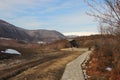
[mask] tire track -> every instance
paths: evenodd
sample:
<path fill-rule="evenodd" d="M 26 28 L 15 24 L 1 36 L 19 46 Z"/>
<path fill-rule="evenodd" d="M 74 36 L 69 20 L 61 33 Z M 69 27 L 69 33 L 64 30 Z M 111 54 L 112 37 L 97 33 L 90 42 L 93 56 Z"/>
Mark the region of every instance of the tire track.
<path fill-rule="evenodd" d="M 46 56 L 44 58 L 40 58 L 26 62 L 23 63 L 15 66 L 11 68 L 3 70 L 0 71 L 0 80 L 8 80 L 13 77 L 23 72 L 24 71 L 26 71 L 28 69 L 43 63 L 46 62 L 53 60 L 57 58 L 60 58 L 64 56 L 64 57 L 68 55 L 71 55 L 69 54 L 60 54 L 56 55 L 52 55 Z"/>

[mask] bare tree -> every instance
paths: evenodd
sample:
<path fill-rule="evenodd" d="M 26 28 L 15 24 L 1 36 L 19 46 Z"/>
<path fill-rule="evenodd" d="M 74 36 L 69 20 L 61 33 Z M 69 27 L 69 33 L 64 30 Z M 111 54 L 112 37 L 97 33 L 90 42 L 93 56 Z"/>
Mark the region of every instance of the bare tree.
<path fill-rule="evenodd" d="M 87 12 L 88 15 L 93 16 L 99 21 L 100 25 L 100 29 L 101 33 L 107 33 L 117 35 L 117 36 L 120 35 L 120 0 L 85 0 L 85 1 L 89 6 L 91 9 L 91 10 Z"/>

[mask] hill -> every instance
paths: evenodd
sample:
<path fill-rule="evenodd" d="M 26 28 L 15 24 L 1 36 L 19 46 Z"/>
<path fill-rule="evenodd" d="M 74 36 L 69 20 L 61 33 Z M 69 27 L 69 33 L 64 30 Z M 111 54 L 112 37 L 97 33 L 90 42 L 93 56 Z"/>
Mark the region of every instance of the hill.
<path fill-rule="evenodd" d="M 26 33 L 26 30 L 15 26 L 2 20 L 0 20 L 0 37 L 9 38 L 21 40 L 30 40 L 30 36 Z"/>
<path fill-rule="evenodd" d="M 42 30 L 28 30 L 27 33 L 31 38 L 32 36 L 32 41 L 35 42 L 41 41 L 48 42 L 52 42 L 58 40 L 65 39 L 65 36 L 59 32 L 54 30 L 44 30 L 40 29 Z"/>
<path fill-rule="evenodd" d="M 51 42 L 57 40 L 65 39 L 65 36 L 59 32 L 52 30 L 28 30 L 21 28 L 15 26 L 5 21 L 1 20 L 0 21 L 0 37 L 6 38 L 10 38 L 20 40 L 32 42 L 37 42 L 41 41 L 46 42 Z"/>

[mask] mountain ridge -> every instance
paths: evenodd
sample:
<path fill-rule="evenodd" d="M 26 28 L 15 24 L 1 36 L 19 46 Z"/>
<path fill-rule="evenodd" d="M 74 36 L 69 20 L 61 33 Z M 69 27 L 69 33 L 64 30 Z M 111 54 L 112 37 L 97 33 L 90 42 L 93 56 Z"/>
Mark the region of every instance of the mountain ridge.
<path fill-rule="evenodd" d="M 5 21 L 1 20 L 0 21 L 0 37 L 9 38 L 15 39 L 28 41 L 31 42 L 39 42 L 37 41 L 51 42 L 56 40 L 65 39 L 65 36 L 59 32 L 54 30 L 47 30 L 43 29 L 33 30 L 29 30 L 18 27 Z"/>

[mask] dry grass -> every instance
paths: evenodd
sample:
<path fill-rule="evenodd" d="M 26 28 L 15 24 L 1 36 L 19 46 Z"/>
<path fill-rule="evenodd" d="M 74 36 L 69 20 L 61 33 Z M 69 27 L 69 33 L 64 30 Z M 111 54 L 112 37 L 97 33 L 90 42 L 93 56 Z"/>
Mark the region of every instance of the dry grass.
<path fill-rule="evenodd" d="M 83 50 L 79 51 L 61 51 L 61 53 L 63 53 L 67 54 L 67 55 L 60 57 L 56 59 L 51 60 L 42 64 L 36 66 L 27 70 L 20 74 L 15 77 L 14 77 L 9 80 L 60 80 L 61 77 L 64 71 L 64 69 L 66 64 L 74 59 L 79 56 L 79 55 L 85 51 L 86 50 Z"/>
<path fill-rule="evenodd" d="M 116 41 L 118 40 L 109 39 L 106 39 L 102 40 L 102 42 L 98 44 L 97 45 L 93 53 L 92 55 L 91 53 L 91 58 L 89 62 L 88 62 L 86 66 L 88 67 L 86 67 L 87 73 L 87 75 L 92 76 L 87 80 L 120 80 L 120 43 L 118 42 Z M 109 67 L 112 69 L 110 70 L 106 70 L 107 67 Z"/>
<path fill-rule="evenodd" d="M 65 49 L 60 49 L 63 51 L 87 51 L 87 48 L 63 48 Z"/>

